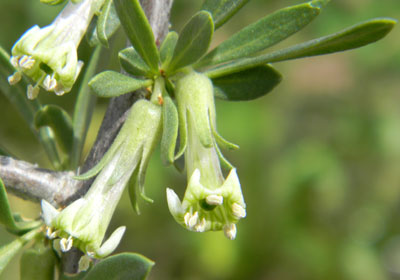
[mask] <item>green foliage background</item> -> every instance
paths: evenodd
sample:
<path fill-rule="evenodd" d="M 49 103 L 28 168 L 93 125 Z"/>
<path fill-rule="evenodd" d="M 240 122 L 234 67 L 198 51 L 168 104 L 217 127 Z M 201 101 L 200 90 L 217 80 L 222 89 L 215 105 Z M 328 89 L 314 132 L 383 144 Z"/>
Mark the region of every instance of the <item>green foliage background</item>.
<path fill-rule="evenodd" d="M 359 50 L 327 56 L 293 61 L 275 65 L 284 76 L 284 80 L 270 95 L 254 101 L 238 103 L 217 102 L 219 131 L 222 135 L 241 146 L 241 150 L 225 154 L 237 167 L 247 205 L 248 216 L 238 224 L 238 235 L 235 241 L 229 241 L 220 233 L 194 234 L 177 225 L 168 211 L 165 194 L 165 187 L 172 187 L 182 196 L 186 185 L 185 176 L 161 164 L 158 151 L 153 157 L 147 176 L 147 193 L 156 201 L 151 205 L 142 203 L 142 215 L 138 216 L 131 209 L 128 197 L 124 197 L 110 227 L 113 231 L 118 225 L 127 225 L 127 230 L 118 251 L 136 251 L 156 261 L 150 279 L 308 279 L 374 279 L 400 279 L 400 30 L 398 26 L 383 40 Z M 305 29 L 277 47 L 284 46 L 325 35 L 371 17 L 386 16 L 400 19 L 400 2 L 396 0 L 375 1 L 371 0 L 333 0 L 319 17 Z M 48 7 L 32 0 L 0 0 L 0 45 L 9 50 L 22 33 L 34 24 L 42 26 L 50 23 L 61 7 Z M 21 118 L 4 97 L 0 93 L 0 141 L 19 158 L 49 167 L 43 151 Z M 262 16 L 281 7 L 302 2 L 290 0 L 253 0 L 225 26 L 215 34 L 214 46 L 240 28 Z M 176 30 L 200 7 L 200 1 L 176 1 L 172 16 L 172 28 Z M 87 152 L 94 140 L 107 104 L 106 99 L 98 101 L 86 147 Z M 41 93 L 42 103 L 58 104 L 71 112 L 74 95 L 58 97 Z M 39 215 L 39 207 L 11 196 L 13 208 L 34 218 Z M 13 262 L 0 279 L 18 279 L 18 262 Z M 1 229 L 0 246 L 13 238 Z M 124 45 L 121 31 L 117 36 L 115 46 Z M 118 71 L 118 63 L 113 61 L 110 67 Z M 84 45 L 80 51 L 84 57 L 87 53 Z"/>

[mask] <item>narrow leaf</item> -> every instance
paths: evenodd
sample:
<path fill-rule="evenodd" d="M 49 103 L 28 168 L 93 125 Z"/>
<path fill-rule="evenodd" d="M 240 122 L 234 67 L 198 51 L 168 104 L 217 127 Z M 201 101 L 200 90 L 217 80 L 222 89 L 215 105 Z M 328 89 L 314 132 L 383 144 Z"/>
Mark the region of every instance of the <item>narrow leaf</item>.
<path fill-rule="evenodd" d="M 35 221 L 25 221 L 21 218 L 15 219 L 15 216 L 12 214 L 7 195 L 5 187 L 1 179 L 0 180 L 0 223 L 6 226 L 9 231 L 15 234 L 19 235 L 23 234 L 32 229 L 40 225 L 42 223 Z"/>
<path fill-rule="evenodd" d="M 139 0 L 114 0 L 117 13 L 127 36 L 135 49 L 140 55 L 154 73 L 157 74 L 158 70 L 159 56 L 153 33 L 145 14 L 140 5 Z"/>
<path fill-rule="evenodd" d="M 397 21 L 390 18 L 376 18 L 378 19 L 373 19 L 360 23 L 333 34 L 306 42 L 301 44 L 265 55 L 266 58 L 268 55 L 268 61 L 273 62 L 294 59 L 311 56 L 321 55 L 348 50 L 361 47 L 377 41 L 386 36 L 393 28 Z"/>
<path fill-rule="evenodd" d="M 127 280 L 141 280 L 146 279 L 151 269 L 154 264 L 154 262 L 141 255 L 133 253 L 122 253 L 107 258 L 99 262 L 84 278 L 84 280 L 108 280 L 112 279 Z"/>
<path fill-rule="evenodd" d="M 130 74 L 134 75 L 135 76 L 151 76 L 152 74 L 150 69 L 140 56 L 133 47 L 129 47 L 119 52 L 119 60 L 121 65 L 124 69 L 126 71 Z"/>
<path fill-rule="evenodd" d="M 72 122 L 67 112 L 65 112 L 62 108 L 55 105 L 46 105 L 36 112 L 35 119 L 35 125 L 37 129 L 38 129 L 44 126 L 47 126 L 51 128 L 61 149 L 68 155 L 72 152 L 73 139 L 73 135 Z"/>
<path fill-rule="evenodd" d="M 194 15 L 184 27 L 177 41 L 172 60 L 167 68 L 167 72 L 173 72 L 173 71 L 194 63 L 204 55 L 208 49 L 212 38 L 214 28 L 212 18 L 210 13 L 206 11 L 202 11 Z"/>
<path fill-rule="evenodd" d="M 178 133 L 178 123 L 179 125 L 177 109 L 170 96 L 164 97 L 163 112 L 163 130 L 161 142 L 161 158 L 164 164 L 168 165 L 174 162 L 174 156 L 177 139 Z"/>
<path fill-rule="evenodd" d="M 212 80 L 214 87 L 214 93 L 217 98 L 233 101 L 242 101 L 256 99 L 270 92 L 275 86 L 279 84 L 282 78 L 280 73 L 271 66 L 267 65 L 260 66 L 243 71 L 219 77 L 212 78 Z"/>
<path fill-rule="evenodd" d="M 231 60 L 248 56 L 263 50 L 280 42 L 303 28 L 315 18 L 320 12 L 319 6 L 314 3 L 320 1 L 312 1 L 307 3 L 285 8 L 271 14 L 244 28 L 222 43 L 214 49 L 195 65 L 197 67 L 219 64 Z"/>
<path fill-rule="evenodd" d="M 108 47 L 108 41 L 110 37 L 114 34 L 120 25 L 120 21 L 119 21 L 115 7 L 112 0 L 106 0 L 101 11 L 101 13 L 99 17 L 98 18 L 96 30 L 97 36 L 99 40 L 104 46 Z"/>
<path fill-rule="evenodd" d="M 145 80 L 137 79 L 112 71 L 105 71 L 93 77 L 89 83 L 90 87 L 98 97 L 114 97 L 134 91 L 144 87 L 150 86 L 154 82 L 151 80 Z"/>
<path fill-rule="evenodd" d="M 164 64 L 168 64 L 172 58 L 175 47 L 178 40 L 178 35 L 176 32 L 172 31 L 168 33 L 162 44 L 160 48 L 160 54 L 161 62 Z"/>
<path fill-rule="evenodd" d="M 205 10 L 209 11 L 212 15 L 215 30 L 221 26 L 240 10 L 243 6 L 249 2 L 249 0 L 205 0 L 200 10 Z"/>
<path fill-rule="evenodd" d="M 243 59 L 206 71 L 206 74 L 210 77 L 219 76 L 234 72 L 241 71 L 268 63 L 300 58 L 312 56 L 328 54 L 343 51 L 349 50 L 367 45 L 383 38 L 389 33 L 396 23 L 396 20 L 389 18 L 376 18 L 355 25 L 333 34 L 299 44 L 280 50 L 252 58 Z"/>
<path fill-rule="evenodd" d="M 34 279 L 43 280 L 53 280 L 56 261 L 53 249 L 42 246 L 40 248 L 30 249 L 27 250 L 22 254 L 20 262 L 20 280 L 30 280 Z"/>
<path fill-rule="evenodd" d="M 94 94 L 90 94 L 90 90 L 88 84 L 91 77 L 93 77 L 97 67 L 101 51 L 101 46 L 97 46 L 94 51 L 91 57 L 84 74 L 78 93 L 77 98 L 74 109 L 73 122 L 73 136 L 74 134 L 73 147 L 71 157 L 71 165 L 72 169 L 76 169 L 78 167 L 87 133 L 93 113 L 96 99 L 96 97 Z"/>
<path fill-rule="evenodd" d="M 27 80 L 24 76 L 19 83 L 13 86 L 10 86 L 7 81 L 7 77 L 17 70 L 10 64 L 10 57 L 4 49 L 0 47 L 0 90 L 15 107 L 29 126 L 31 130 L 41 143 L 54 167 L 57 169 L 61 166 L 61 163 L 56 146 L 54 137 L 49 128 L 43 128 L 37 131 L 34 125 L 34 116 L 37 110 L 39 110 L 41 106 L 37 99 L 35 100 L 28 100 L 26 96 L 26 89 L 28 84 Z"/>
<path fill-rule="evenodd" d="M 36 235 L 40 234 L 41 229 L 35 229 L 16 239 L 10 243 L 5 245 L 0 248 L 0 275 L 10 261 L 19 251 L 26 243 L 33 239 Z"/>

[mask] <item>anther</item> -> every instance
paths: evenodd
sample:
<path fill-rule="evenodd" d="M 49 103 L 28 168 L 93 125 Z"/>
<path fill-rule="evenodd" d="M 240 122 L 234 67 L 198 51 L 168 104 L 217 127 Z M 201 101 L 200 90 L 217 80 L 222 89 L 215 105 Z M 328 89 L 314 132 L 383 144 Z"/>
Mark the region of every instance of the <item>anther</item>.
<path fill-rule="evenodd" d="M 190 218 L 188 222 L 189 229 L 190 228 L 192 228 L 197 224 L 198 220 L 198 212 L 195 212 Z"/>
<path fill-rule="evenodd" d="M 236 226 L 235 224 L 229 224 L 225 225 L 223 229 L 224 231 L 225 236 L 229 239 L 232 240 L 234 240 L 236 236 L 237 231 Z"/>
<path fill-rule="evenodd" d="M 206 200 L 205 198 L 207 204 L 212 205 L 222 205 L 223 201 L 223 197 L 219 195 L 210 195 L 206 197 Z"/>
<path fill-rule="evenodd" d="M 73 241 L 71 236 L 69 236 L 68 239 L 64 238 L 63 237 L 60 241 L 60 247 L 62 252 L 66 252 L 70 250 L 72 247 Z"/>
<path fill-rule="evenodd" d="M 32 57 L 32 56 L 23 55 L 19 60 L 19 66 L 24 69 L 26 69 L 28 70 L 32 68 L 35 63 L 35 61 Z"/>
<path fill-rule="evenodd" d="M 22 77 L 20 72 L 16 71 L 18 72 L 16 72 L 12 75 L 8 77 L 8 81 L 10 85 L 14 85 L 18 83 L 21 79 L 21 77 Z"/>
<path fill-rule="evenodd" d="M 242 218 L 244 218 L 246 216 L 246 212 L 245 208 L 240 205 L 237 203 L 233 203 L 231 209 L 232 207 L 232 212 L 235 217 L 239 219 Z"/>
<path fill-rule="evenodd" d="M 31 85 L 28 85 L 27 90 L 27 95 L 28 99 L 32 100 L 36 98 L 38 95 L 40 90 L 38 86 L 35 86 L 35 87 Z"/>

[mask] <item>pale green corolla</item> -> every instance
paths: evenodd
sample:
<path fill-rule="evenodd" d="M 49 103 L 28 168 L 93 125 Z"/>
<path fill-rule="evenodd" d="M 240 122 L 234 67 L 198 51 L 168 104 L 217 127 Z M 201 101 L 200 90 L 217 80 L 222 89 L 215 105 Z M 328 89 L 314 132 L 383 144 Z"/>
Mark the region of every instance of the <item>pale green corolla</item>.
<path fill-rule="evenodd" d="M 83 63 L 78 60 L 77 49 L 83 36 L 84 35 L 93 16 L 102 6 L 104 0 L 83 0 L 77 3 L 69 2 L 62 11 L 51 24 L 42 28 L 34 26 L 24 33 L 20 39 L 13 45 L 12 52 L 11 63 L 16 68 L 16 72 L 7 79 L 11 85 L 18 83 L 21 78 L 23 73 L 33 80 L 34 85 L 29 85 L 27 89 L 28 98 L 33 99 L 39 94 L 39 86 L 50 92 L 60 95 L 70 91 L 78 76 Z"/>
<path fill-rule="evenodd" d="M 216 138 L 222 139 L 217 133 L 215 128 L 216 124 L 215 109 L 212 83 L 206 76 L 195 72 L 191 72 L 180 79 L 177 83 L 175 90 L 179 116 L 181 139 L 181 153 L 184 153 L 187 172 L 188 184 L 182 203 L 172 189 L 167 189 L 168 206 L 176 221 L 189 230 L 200 232 L 211 230 L 223 230 L 228 239 L 234 239 L 236 235 L 236 223 L 247 214 L 239 180 L 235 168 L 231 169 L 225 180 L 220 165 L 221 155 L 216 142 Z"/>
<path fill-rule="evenodd" d="M 46 201 L 42 201 L 43 218 L 48 228 L 48 237 L 52 239 L 59 238 L 59 246 L 62 252 L 66 252 L 74 245 L 86 254 L 81 263 L 82 269 L 87 267 L 87 258 L 101 258 L 107 256 L 115 249 L 123 235 L 126 227 L 120 227 L 103 243 L 105 233 L 125 186 L 129 184 L 129 188 L 132 200 L 136 197 L 135 190 L 139 188 L 141 195 L 145 197 L 143 189 L 144 174 L 151 154 L 158 141 L 161 127 L 161 106 L 146 100 L 139 100 L 132 107 L 124 124 L 109 150 L 97 166 L 82 175 L 77 179 L 86 179 L 98 174 L 94 182 L 85 196 L 75 201 L 64 209 L 60 211 L 57 210 Z"/>

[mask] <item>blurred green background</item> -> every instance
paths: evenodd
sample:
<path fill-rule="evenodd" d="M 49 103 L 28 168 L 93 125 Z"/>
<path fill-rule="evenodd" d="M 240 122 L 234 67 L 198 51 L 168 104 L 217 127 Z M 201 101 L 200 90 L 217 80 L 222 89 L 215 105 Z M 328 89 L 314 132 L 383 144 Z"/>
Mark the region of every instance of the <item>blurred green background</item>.
<path fill-rule="evenodd" d="M 141 203 L 142 213 L 139 217 L 132 210 L 127 196 L 123 197 L 109 230 L 127 224 L 127 230 L 118 250 L 138 252 L 154 260 L 156 264 L 149 279 L 277 279 L 281 280 L 344 279 L 400 279 L 400 29 L 398 25 L 384 40 L 361 49 L 333 55 L 279 63 L 274 66 L 284 74 L 284 80 L 272 93 L 258 100 L 239 103 L 217 102 L 219 132 L 226 138 L 240 145 L 241 150 L 225 154 L 237 168 L 247 206 L 247 217 L 238 224 L 238 233 L 235 241 L 229 241 L 220 233 L 197 234 L 187 231 L 175 223 L 167 208 L 165 193 L 166 187 L 172 187 L 182 196 L 186 185 L 185 175 L 161 165 L 158 150 L 154 155 L 147 174 L 147 192 L 155 201 L 152 205 Z M 331 33 L 372 17 L 389 16 L 400 20 L 400 0 L 334 0 L 318 18 L 302 31 L 274 48 L 282 47 Z M 34 24 L 41 26 L 49 24 L 61 7 L 48 7 L 35 0 L 0 0 L 0 45 L 9 50 L 22 33 Z M 49 167 L 44 153 L 22 119 L 4 96 L 0 94 L 0 142 L 18 157 L 44 167 Z M 213 44 L 217 44 L 241 28 L 266 14 L 284 6 L 301 3 L 293 0 L 253 0 L 225 26 L 216 32 Z M 201 5 L 201 1 L 176 0 L 172 14 L 172 29 L 179 31 L 184 23 Z M 86 153 L 94 140 L 108 100 L 98 100 L 86 147 Z M 37 217 L 40 211 L 38 205 L 10 196 L 13 208 L 31 217 Z M 74 94 L 58 97 L 42 93 L 40 98 L 43 103 L 59 104 L 72 113 Z M 18 279 L 19 264 L 16 259 L 6 270 L 0 279 Z M 12 236 L 0 228 L 0 246 L 12 240 Z M 112 56 L 111 67 L 118 70 L 115 52 Z M 115 41 L 122 41 L 120 32 Z"/>

